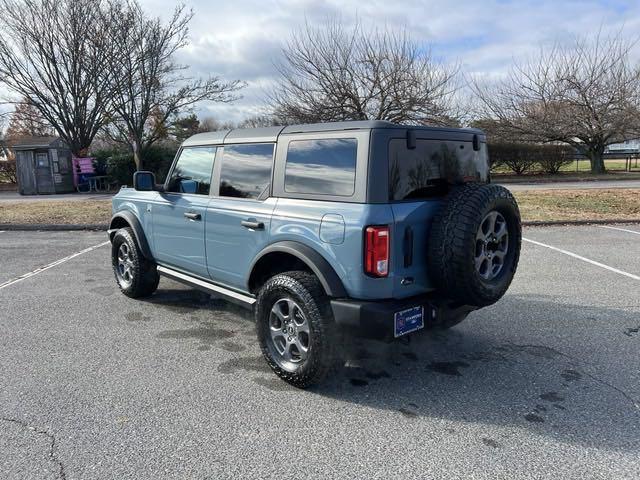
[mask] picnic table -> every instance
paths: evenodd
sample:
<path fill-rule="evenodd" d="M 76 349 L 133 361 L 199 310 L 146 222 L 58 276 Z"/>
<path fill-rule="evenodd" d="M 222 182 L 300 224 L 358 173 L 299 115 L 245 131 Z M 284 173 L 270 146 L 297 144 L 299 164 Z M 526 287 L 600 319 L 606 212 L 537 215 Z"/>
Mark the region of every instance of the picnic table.
<path fill-rule="evenodd" d="M 87 193 L 92 192 L 103 192 L 111 190 L 112 182 L 110 182 L 110 177 L 106 175 L 91 175 L 84 178 L 84 182 L 78 184 L 78 191 Z"/>
<path fill-rule="evenodd" d="M 93 191 L 97 192 L 109 190 L 108 176 L 101 175 L 99 176 L 93 176 L 88 178 L 89 188 L 89 192 Z"/>

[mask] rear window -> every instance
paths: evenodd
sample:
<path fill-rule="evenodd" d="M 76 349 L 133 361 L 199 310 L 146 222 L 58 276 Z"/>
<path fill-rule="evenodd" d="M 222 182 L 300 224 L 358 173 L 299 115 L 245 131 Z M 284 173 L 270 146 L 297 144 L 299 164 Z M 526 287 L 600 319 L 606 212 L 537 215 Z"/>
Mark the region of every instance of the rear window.
<path fill-rule="evenodd" d="M 219 196 L 253 199 L 257 199 L 267 190 L 270 185 L 274 146 L 273 144 L 243 144 L 241 145 L 228 145 L 224 147 L 220 178 Z"/>
<path fill-rule="evenodd" d="M 406 139 L 392 139 L 389 144 L 389 200 L 396 201 L 428 198 L 442 194 L 442 185 L 448 181 L 453 182 L 461 180 L 467 180 L 471 177 L 478 180 L 485 180 L 488 174 L 486 145 L 482 142 L 480 152 L 473 151 L 472 142 L 427 140 L 417 140 L 415 149 L 408 149 L 406 145 Z"/>
<path fill-rule="evenodd" d="M 357 140 L 353 138 L 300 140 L 289 142 L 285 171 L 285 192 L 292 193 L 349 196 L 353 195 L 355 187 L 355 174 L 357 155 Z"/>

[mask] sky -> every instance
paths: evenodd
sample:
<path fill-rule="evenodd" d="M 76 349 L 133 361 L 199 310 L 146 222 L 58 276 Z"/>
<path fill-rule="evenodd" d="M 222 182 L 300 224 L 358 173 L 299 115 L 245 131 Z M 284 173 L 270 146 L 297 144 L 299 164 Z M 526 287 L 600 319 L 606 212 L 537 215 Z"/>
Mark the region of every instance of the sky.
<path fill-rule="evenodd" d="M 179 54 L 179 61 L 190 66 L 190 73 L 196 76 L 218 75 L 225 79 L 239 79 L 247 82 L 242 99 L 230 104 L 205 104 L 198 108 L 198 115 L 214 117 L 222 121 L 236 121 L 263 112 L 265 93 L 278 79 L 275 65 L 282 57 L 282 46 L 306 21 L 312 24 L 321 23 L 329 18 L 338 17 L 347 24 L 354 24 L 357 18 L 365 28 L 406 28 L 415 39 L 431 46 L 434 55 L 445 62 L 458 62 L 469 75 L 503 76 L 514 61 L 522 61 L 538 52 L 541 45 L 570 41 L 576 35 L 592 33 L 601 28 L 605 33 L 623 31 L 625 36 L 640 35 L 640 1 L 492 0 L 368 0 L 364 1 L 340 0 L 191 0 L 185 4 L 195 12 L 190 31 L 191 44 Z M 140 0 L 148 12 L 167 15 L 177 3 L 166 0 Z"/>
<path fill-rule="evenodd" d="M 265 92 L 278 80 L 275 64 L 282 58 L 281 48 L 295 30 L 307 22 L 315 24 L 337 17 L 347 24 L 354 24 L 357 18 L 365 29 L 405 27 L 415 39 L 432 47 L 433 54 L 444 62 L 458 62 L 467 74 L 486 76 L 503 76 L 514 61 L 524 61 L 537 53 L 542 45 L 570 41 L 574 36 L 592 33 L 601 28 L 605 33 L 623 31 L 626 37 L 640 36 L 640 0 L 582 1 L 550 0 L 338 0 L 191 0 L 184 3 L 196 13 L 190 26 L 190 45 L 179 53 L 177 61 L 190 66 L 188 73 L 195 77 L 219 76 L 223 79 L 239 79 L 248 83 L 242 93 L 243 98 L 231 104 L 201 104 L 197 110 L 198 115 L 213 117 L 221 121 L 238 121 L 263 112 Z M 167 0 L 140 0 L 144 9 L 152 15 L 169 16 L 178 3 Z"/>

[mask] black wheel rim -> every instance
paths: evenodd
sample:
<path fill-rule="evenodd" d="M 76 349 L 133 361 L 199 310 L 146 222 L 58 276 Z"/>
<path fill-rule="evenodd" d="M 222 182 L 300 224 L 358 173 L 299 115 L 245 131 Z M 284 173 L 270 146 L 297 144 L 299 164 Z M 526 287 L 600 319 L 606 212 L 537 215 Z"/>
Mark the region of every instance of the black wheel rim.
<path fill-rule="evenodd" d="M 505 262 L 508 257 L 509 249 L 509 231 L 507 221 L 500 212 L 493 210 L 486 215 L 481 222 L 476 235 L 475 252 L 475 269 L 477 274 L 485 281 L 491 281 L 499 277 L 504 270 Z"/>

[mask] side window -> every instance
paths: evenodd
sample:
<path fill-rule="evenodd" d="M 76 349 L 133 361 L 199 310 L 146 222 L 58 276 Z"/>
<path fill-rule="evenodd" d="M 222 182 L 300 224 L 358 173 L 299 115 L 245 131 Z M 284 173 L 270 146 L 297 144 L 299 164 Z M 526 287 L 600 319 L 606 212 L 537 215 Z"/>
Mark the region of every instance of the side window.
<path fill-rule="evenodd" d="M 36 160 L 37 168 L 40 168 L 49 167 L 49 158 L 47 153 L 36 153 Z"/>
<path fill-rule="evenodd" d="M 212 171 L 216 151 L 216 147 L 186 147 L 182 151 L 172 172 L 168 185 L 167 191 L 171 192 L 209 195 Z"/>
<path fill-rule="evenodd" d="M 289 142 L 285 171 L 285 191 L 290 193 L 319 194 L 342 196 L 352 196 L 355 188 L 355 176 L 357 153 L 357 140 L 352 138 L 338 139 L 299 140 Z"/>
<path fill-rule="evenodd" d="M 223 154 L 220 177 L 220 196 L 253 199 L 259 198 L 270 185 L 273 159 L 274 144 L 244 144 L 240 145 L 225 145 Z"/>

